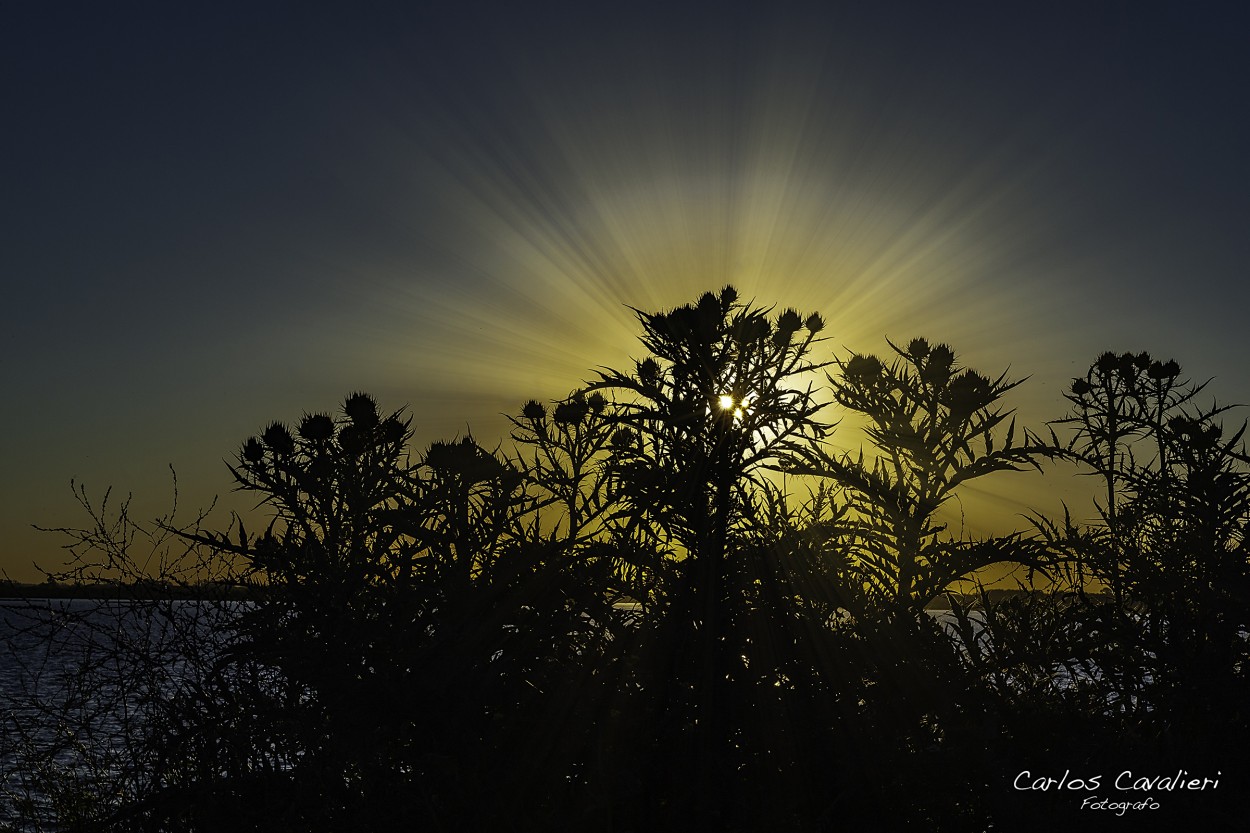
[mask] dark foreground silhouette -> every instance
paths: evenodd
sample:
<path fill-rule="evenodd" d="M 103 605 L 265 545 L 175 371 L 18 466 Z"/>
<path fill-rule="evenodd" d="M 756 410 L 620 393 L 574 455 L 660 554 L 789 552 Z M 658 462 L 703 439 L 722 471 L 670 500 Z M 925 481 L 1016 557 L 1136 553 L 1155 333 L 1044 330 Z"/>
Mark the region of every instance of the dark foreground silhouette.
<path fill-rule="evenodd" d="M 1106 353 L 1068 391 L 1068 413 L 1043 434 L 1017 427 L 1002 400 L 1019 383 L 962 368 L 950 347 L 917 339 L 876 355 L 835 356 L 824 347 L 821 316 L 753 307 L 729 288 L 665 313 L 637 312 L 646 355 L 627 370 L 610 371 L 558 403 L 528 402 L 513 420 L 513 451 L 487 450 L 469 436 L 412 452 L 410 421 L 357 393 L 335 414 L 307 414 L 292 426 L 274 422 L 244 443 L 230 469 L 239 488 L 256 494 L 267 516 L 258 531 L 237 518 L 222 532 L 168 518 L 146 527 L 78 492 L 93 522 L 69 533 L 74 557 L 58 581 L 149 579 L 212 589 L 201 601 L 149 598 L 82 611 L 32 606 L 18 630 L 81 660 L 51 680 L 26 660 L 27 700 L 10 710 L 8 816 L 18 824 L 101 830 L 828 831 L 859 828 L 943 830 L 1169 829 L 1181 818 L 1210 830 L 1234 829 L 1246 784 L 1248 553 L 1250 471 L 1239 431 L 1228 432 L 1173 361 Z M 1036 517 L 1025 532 L 972 540 L 940 520 L 965 483 L 1055 462 L 1079 465 L 1100 483 L 1096 524 Z M 987 565 L 1013 565 L 1049 592 L 968 596 L 950 592 Z M 836 451 L 826 401 L 863 417 L 861 454 Z"/>

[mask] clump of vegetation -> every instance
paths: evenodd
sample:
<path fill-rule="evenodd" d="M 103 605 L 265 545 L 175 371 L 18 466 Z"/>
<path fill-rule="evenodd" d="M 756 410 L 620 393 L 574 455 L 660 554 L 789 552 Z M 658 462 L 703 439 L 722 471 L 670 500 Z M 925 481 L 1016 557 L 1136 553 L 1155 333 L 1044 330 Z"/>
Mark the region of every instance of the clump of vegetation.
<path fill-rule="evenodd" d="M 205 517 L 134 524 L 128 509 L 79 497 L 92 523 L 68 534 L 72 560 L 57 581 L 110 581 L 133 598 L 10 607 L 9 652 L 28 688 L 7 710 L 5 821 L 15 829 L 196 831 L 457 829 L 819 831 L 855 824 L 922 825 L 933 830 L 1038 829 L 1036 811 L 1067 812 L 1074 828 L 1088 819 L 1051 794 L 1023 803 L 1011 782 L 1020 769 L 1122 766 L 1111 750 L 1168 768 L 1182 754 L 1230 772 L 1247 732 L 1246 611 L 1250 609 L 1250 466 L 1239 430 L 1227 430 L 1172 361 L 1106 353 L 1069 390 L 1070 412 L 1045 434 L 1017 428 L 1005 400 L 1019 382 L 963 367 L 951 347 L 918 338 L 889 348 L 892 357 L 825 354 L 822 317 L 755 306 L 728 288 L 667 312 L 637 312 L 645 353 L 627 370 L 606 370 L 559 402 L 527 402 L 512 419 L 512 449 L 486 448 L 469 436 L 415 448 L 409 418 L 355 392 L 337 410 L 270 424 L 241 445 L 229 470 L 267 518 L 262 528 L 209 529 Z M 1036 517 L 1032 529 L 976 540 L 946 528 L 938 513 L 971 480 L 1073 460 L 1103 483 L 1095 525 Z M 1052 592 L 954 594 L 991 564 L 1018 565 L 1045 579 Z M 864 417 L 862 449 L 834 451 L 828 402 Z M 1218 803 L 1184 806 L 1184 812 L 1220 821 Z M 161 598 L 153 579 L 181 588 Z M 944 598 L 951 611 L 925 611 Z"/>

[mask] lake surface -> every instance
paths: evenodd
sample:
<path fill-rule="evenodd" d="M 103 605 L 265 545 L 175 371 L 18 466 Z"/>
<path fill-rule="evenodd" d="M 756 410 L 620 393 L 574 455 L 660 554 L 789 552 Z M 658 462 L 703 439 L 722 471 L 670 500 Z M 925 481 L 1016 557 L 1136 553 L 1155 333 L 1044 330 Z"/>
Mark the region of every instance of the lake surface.
<path fill-rule="evenodd" d="M 59 772 L 70 782 L 86 763 L 99 775 L 117 774 L 116 762 L 128 760 L 144 704 L 189 682 L 191 671 L 186 657 L 195 657 L 198 668 L 206 668 L 220 646 L 213 636 L 214 626 L 237 615 L 241 602 L 166 600 L 25 599 L 0 601 L 0 791 L 0 824 L 14 824 L 15 801 L 46 807 L 46 798 L 34 788 L 32 761 L 42 761 L 43 775 Z M 42 750 L 47 754 L 30 757 L 31 750 Z"/>

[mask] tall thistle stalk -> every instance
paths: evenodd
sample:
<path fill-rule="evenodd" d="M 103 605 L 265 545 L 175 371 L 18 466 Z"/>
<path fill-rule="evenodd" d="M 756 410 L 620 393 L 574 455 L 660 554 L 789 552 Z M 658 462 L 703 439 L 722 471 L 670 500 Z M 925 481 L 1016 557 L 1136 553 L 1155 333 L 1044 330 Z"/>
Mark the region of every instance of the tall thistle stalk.
<path fill-rule="evenodd" d="M 898 611 L 920 609 L 956 581 L 991 563 L 1006 561 L 1038 566 L 1029 542 L 1017 535 L 975 541 L 951 539 L 935 515 L 963 484 L 996 472 L 1039 468 L 1041 459 L 1055 456 L 1055 445 L 1025 429 L 1021 437 L 1000 400 L 1021 382 L 1007 380 L 1005 373 L 993 379 L 959 365 L 950 347 L 915 338 L 906 348 L 888 342 L 896 357 L 888 363 L 875 356 L 856 354 L 839 363 L 841 374 L 829 377 L 837 404 L 866 418 L 870 453 L 837 453 L 813 446 L 802 471 L 837 482 L 847 490 L 854 519 L 848 528 L 856 554 L 847 584 L 865 588 L 868 604 Z"/>
<path fill-rule="evenodd" d="M 1116 354 L 1108 351 L 1099 356 L 1083 377 L 1074 379 L 1065 397 L 1074 406 L 1070 413 L 1052 424 L 1072 426 L 1075 430 L 1065 449 L 1066 455 L 1085 465 L 1103 481 L 1102 505 L 1098 507 L 1106 528 L 1108 549 L 1104 564 L 1093 564 L 1095 576 L 1111 587 L 1117 607 L 1123 609 L 1126 537 L 1122 522 L 1123 505 L 1139 492 L 1145 479 L 1168 481 L 1173 477 L 1167 434 L 1167 422 L 1182 411 L 1206 386 L 1179 381 L 1180 367 L 1174 360 L 1158 361 L 1145 352 Z M 1152 443 L 1154 459 L 1139 460 L 1133 449 L 1141 442 Z M 1078 586 L 1084 587 L 1084 560 L 1078 565 Z"/>
<path fill-rule="evenodd" d="M 616 446 L 616 489 L 632 513 L 676 537 L 692 558 L 723 559 L 728 553 L 730 532 L 742 514 L 744 489 L 759 483 L 772 466 L 826 436 L 831 427 L 818 417 L 824 405 L 815 394 L 812 374 L 829 364 L 810 358 L 825 323 L 817 313 L 804 318 L 790 309 L 771 319 L 771 310 L 741 303 L 732 286 L 717 294 L 705 293 L 697 302 L 654 314 L 634 309 L 643 328 L 642 343 L 650 354 L 628 372 L 605 368 L 590 389 L 612 392 L 616 425 L 625 430 Z"/>
<path fill-rule="evenodd" d="M 641 340 L 648 353 L 630 372 L 604 369 L 590 389 L 611 392 L 620 441 L 615 446 L 612 482 L 623 518 L 651 528 L 655 537 L 672 537 L 686 552 L 667 617 L 682 647 L 671 670 L 674 701 L 687 700 L 689 710 L 678 719 L 690 722 L 699 824 L 717 826 L 726 806 L 714 797 L 738 772 L 727 691 L 745 677 L 733 625 L 743 604 L 743 593 L 732 588 L 729 577 L 737 567 L 737 537 L 753 505 L 752 492 L 762 487 L 771 468 L 827 435 L 830 426 L 818 418 L 824 405 L 814 393 L 812 374 L 827 364 L 810 358 L 825 323 L 817 313 L 804 318 L 790 309 L 773 318 L 771 309 L 740 302 L 732 286 L 716 294 L 706 293 L 695 303 L 656 313 L 634 310 L 643 330 Z"/>

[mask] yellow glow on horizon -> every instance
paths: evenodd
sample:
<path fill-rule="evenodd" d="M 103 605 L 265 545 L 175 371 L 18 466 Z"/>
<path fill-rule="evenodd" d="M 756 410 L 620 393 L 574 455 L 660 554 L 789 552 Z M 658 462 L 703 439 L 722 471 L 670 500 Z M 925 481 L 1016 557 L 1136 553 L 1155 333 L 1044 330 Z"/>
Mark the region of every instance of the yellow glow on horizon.
<path fill-rule="evenodd" d="M 830 90 L 819 82 L 824 56 L 787 51 L 693 108 L 675 108 L 662 83 L 616 99 L 580 89 L 575 78 L 560 90 L 522 73 L 515 78 L 531 125 L 524 135 L 473 134 L 432 152 L 413 143 L 411 159 L 397 159 L 396 170 L 412 170 L 412 192 L 426 202 L 435 193 L 443 209 L 432 228 L 428 212 L 412 218 L 413 237 L 441 253 L 418 264 L 392 259 L 353 265 L 363 285 L 373 284 L 396 322 L 409 315 L 409 327 L 378 327 L 378 332 L 411 334 L 388 344 L 362 343 L 360 349 L 448 399 L 467 392 L 513 402 L 564 396 L 601 366 L 620 367 L 641 352 L 631 307 L 651 312 L 693 301 L 702 293 L 733 283 L 744 300 L 822 314 L 832 338 L 822 350 L 880 351 L 884 335 L 903 340 L 919 335 L 953 343 L 960 352 L 999 353 L 1002 345 L 1054 334 L 1031 310 L 1023 314 L 1025 289 L 1019 256 L 1027 249 L 1027 218 L 1004 228 L 1002 206 L 1025 189 L 1024 174 L 995 157 L 949 163 L 938 146 L 918 158 L 913 137 L 888 135 L 851 89 Z"/>
<path fill-rule="evenodd" d="M 569 90 L 557 101 L 538 85 L 523 103 L 536 126 L 531 143 L 502 147 L 498 136 L 481 135 L 422 157 L 422 148 L 395 166 L 413 170 L 412 189 L 426 200 L 433 192 L 444 210 L 432 228 L 429 213 L 413 216 L 412 235 L 437 256 L 413 262 L 393 258 L 353 264 L 361 286 L 376 287 L 374 327 L 355 349 L 410 404 L 423 437 L 463 434 L 467 423 L 485 443 L 508 436 L 505 418 L 528 399 L 555 400 L 595 378 L 598 367 L 626 369 L 645 355 L 632 307 L 649 312 L 673 308 L 732 283 L 744 302 L 820 313 L 827 323 L 812 358 L 822 362 L 854 351 L 889 356 L 886 336 L 901 344 L 916 336 L 952 344 L 964 364 L 993 376 L 1011 367 L 1011 375 L 1054 380 L 1049 391 L 1034 382 L 1013 393 L 1010 403 L 1030 427 L 1061 415 L 1065 405 L 1053 386 L 1069 377 L 1067 322 L 1042 310 L 1034 288 L 1043 283 L 1033 243 L 1039 201 L 1021 199 L 1038 171 L 1023 169 L 1008 155 L 948 160 L 939 147 L 920 159 L 915 139 L 883 134 L 873 115 L 811 83 L 803 67 L 777 65 L 733 92 L 740 106 L 698 117 L 674 110 L 662 94 L 569 106 Z M 990 499 L 967 494 L 968 508 L 980 502 L 1007 527 L 1019 527 L 999 493 L 1009 474 L 988 483 Z M 863 440 L 848 419 L 830 439 L 834 449 L 855 450 Z"/>

